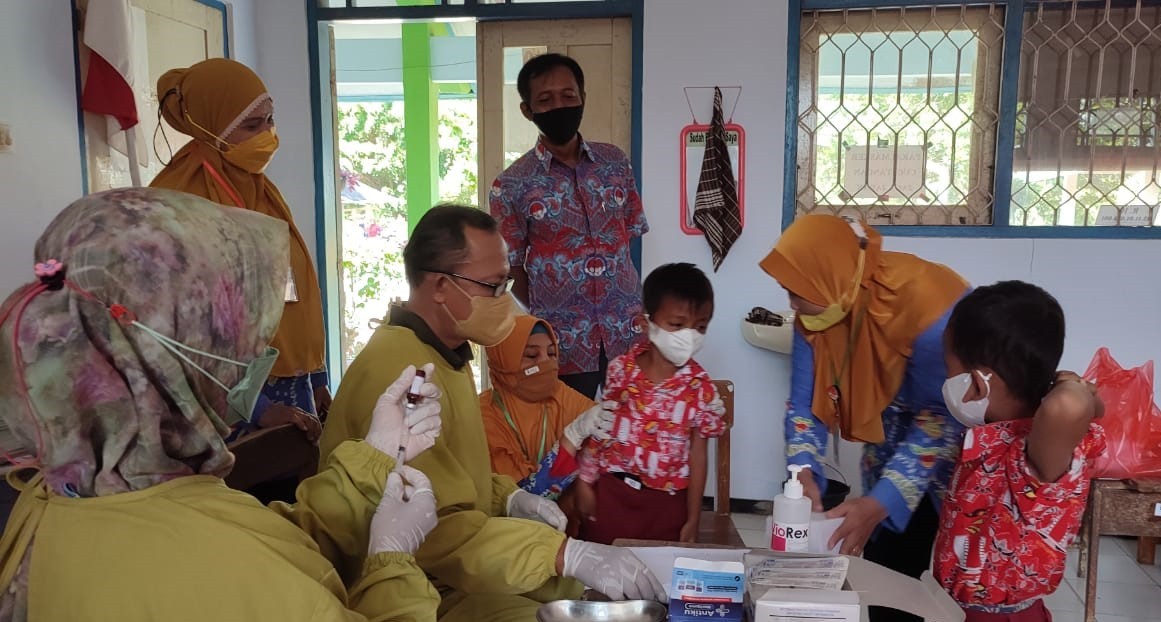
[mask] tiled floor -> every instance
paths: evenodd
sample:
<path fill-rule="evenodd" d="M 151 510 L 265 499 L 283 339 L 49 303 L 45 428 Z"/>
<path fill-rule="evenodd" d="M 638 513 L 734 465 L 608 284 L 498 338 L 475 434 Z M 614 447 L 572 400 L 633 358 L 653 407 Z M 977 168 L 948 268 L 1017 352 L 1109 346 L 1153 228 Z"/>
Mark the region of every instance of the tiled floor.
<path fill-rule="evenodd" d="M 1161 622 L 1161 549 L 1158 552 L 1159 565 L 1143 566 L 1136 563 L 1136 541 L 1130 538 L 1102 537 L 1098 564 L 1097 617 L 1099 622 Z M 1074 549 L 1069 553 L 1064 581 L 1055 593 L 1045 600 L 1056 622 L 1083 622 L 1085 579 L 1076 576 L 1078 557 Z M 765 530 L 766 516 L 750 514 L 734 514 L 732 518 L 746 546 L 760 547 L 770 545 Z"/>

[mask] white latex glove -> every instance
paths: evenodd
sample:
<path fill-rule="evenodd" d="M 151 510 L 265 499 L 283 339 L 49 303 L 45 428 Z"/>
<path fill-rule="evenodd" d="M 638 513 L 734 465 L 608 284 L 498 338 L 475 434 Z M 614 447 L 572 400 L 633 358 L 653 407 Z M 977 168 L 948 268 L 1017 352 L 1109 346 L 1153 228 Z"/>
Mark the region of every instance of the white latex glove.
<path fill-rule="evenodd" d="M 427 535 L 438 523 L 436 501 L 429 479 L 421 472 L 411 467 L 400 465 L 396 471 L 392 471 L 388 476 L 384 494 L 371 521 L 368 555 L 386 552 L 399 552 L 414 555 Z"/>
<path fill-rule="evenodd" d="M 577 448 L 581 447 L 585 439 L 592 437 L 603 440 L 610 438 L 615 419 L 614 411 L 617 405 L 616 401 L 605 401 L 591 407 L 571 422 L 564 430 L 563 434 L 568 441 Z"/>
<path fill-rule="evenodd" d="M 567 525 L 567 517 L 555 502 L 543 497 L 521 490 L 516 490 L 507 498 L 507 516 L 513 518 L 529 519 L 544 523 L 563 533 Z"/>
<path fill-rule="evenodd" d="M 643 562 L 628 549 L 570 539 L 566 543 L 564 554 L 563 575 L 577 580 L 615 601 L 626 600 L 653 600 L 663 602 L 667 600 L 664 588 Z"/>
<path fill-rule="evenodd" d="M 424 451 L 432 447 L 440 433 L 442 425 L 439 399 L 442 393 L 431 381 L 434 375 L 434 366 L 430 363 L 423 366 L 427 379 L 418 391 L 424 397 L 412 408 L 407 408 L 405 402 L 406 395 L 415 376 L 415 368 L 409 365 L 399 377 L 379 398 L 373 411 L 372 421 L 365 440 L 377 449 L 398 460 L 402 448 L 404 462 L 410 461 Z"/>

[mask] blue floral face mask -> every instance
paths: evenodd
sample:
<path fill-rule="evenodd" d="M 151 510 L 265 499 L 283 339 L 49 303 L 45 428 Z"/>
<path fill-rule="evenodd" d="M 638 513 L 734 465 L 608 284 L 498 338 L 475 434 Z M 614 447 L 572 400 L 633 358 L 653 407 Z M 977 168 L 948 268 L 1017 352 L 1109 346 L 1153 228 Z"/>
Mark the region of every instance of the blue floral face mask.
<path fill-rule="evenodd" d="M 159 333 L 135 320 L 132 325 L 146 332 L 174 355 L 193 367 L 227 392 L 227 423 L 239 421 L 251 421 L 254 408 L 279 354 L 276 348 L 268 346 L 263 354 L 248 363 L 244 363 L 199 350 L 188 346 Z M 182 349 L 208 358 L 245 368 L 245 372 L 236 384 L 230 387 L 200 366 L 182 352 Z"/>

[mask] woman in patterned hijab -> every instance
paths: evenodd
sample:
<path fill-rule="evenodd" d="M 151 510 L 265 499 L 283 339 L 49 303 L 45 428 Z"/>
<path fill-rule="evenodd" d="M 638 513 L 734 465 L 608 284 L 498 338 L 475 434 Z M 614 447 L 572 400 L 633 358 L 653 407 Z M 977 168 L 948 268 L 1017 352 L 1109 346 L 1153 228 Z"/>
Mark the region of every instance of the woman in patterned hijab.
<path fill-rule="evenodd" d="M 35 450 L 48 485 L 61 494 L 95 496 L 146 488 L 175 477 L 198 473 L 225 474 L 234 462 L 224 439 L 233 421 L 224 421 L 226 393 L 214 379 L 229 388 L 240 382 L 246 363 L 263 354 L 279 322 L 288 252 L 287 224 L 244 210 L 223 208 L 187 194 L 169 191 L 125 189 L 94 195 L 72 204 L 53 221 L 36 245 L 35 255 L 42 282 L 29 285 L 12 294 L 2 307 L 0 377 L 0 413 L 25 447 Z M 191 349 L 213 354 L 217 359 L 171 346 L 154 336 L 155 332 Z M 205 372 L 183 361 L 183 355 Z"/>
<path fill-rule="evenodd" d="M 434 619 L 439 597 L 415 562 L 413 552 L 434 524 L 435 501 L 424 475 L 394 462 L 395 447 L 418 453 L 433 444 L 438 425 L 403 440 L 403 397 L 415 371 L 404 372 L 376 409 L 373 420 L 385 423 L 382 442 L 352 441 L 339 446 L 324 471 L 299 485 L 297 505 L 274 503 L 269 508 L 221 481 L 235 462 L 224 440 L 232 421 L 247 417 L 274 361 L 267 346 L 281 319 L 289 239 L 286 222 L 170 190 L 122 189 L 89 196 L 64 209 L 35 245 L 37 282 L 15 291 L 0 309 L 0 416 L 31 455 L 7 479 L 21 493 L 0 541 L 0 621 L 53 620 L 194 622 L 209 619 L 346 620 Z M 438 421 L 438 389 L 424 383 L 421 408 Z M 336 565 L 362 568 L 348 593 Z M 402 476 L 413 489 L 408 500 Z"/>

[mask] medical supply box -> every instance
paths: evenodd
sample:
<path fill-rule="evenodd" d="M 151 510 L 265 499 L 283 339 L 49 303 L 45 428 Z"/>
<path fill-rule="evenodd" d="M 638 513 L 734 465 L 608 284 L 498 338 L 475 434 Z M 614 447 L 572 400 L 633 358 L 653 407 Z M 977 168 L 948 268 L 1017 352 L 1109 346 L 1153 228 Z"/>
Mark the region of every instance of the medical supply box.
<path fill-rule="evenodd" d="M 708 561 L 679 556 L 674 562 L 669 605 L 669 621 L 674 622 L 690 622 L 702 620 L 711 620 L 723 622 L 742 622 L 744 613 L 745 571 L 743 563 L 739 561 Z"/>

